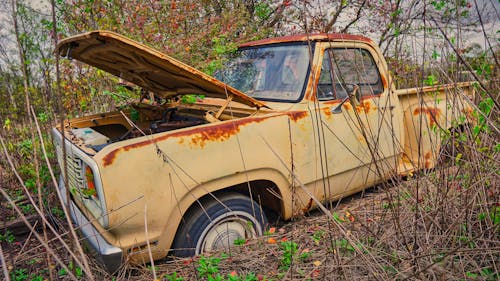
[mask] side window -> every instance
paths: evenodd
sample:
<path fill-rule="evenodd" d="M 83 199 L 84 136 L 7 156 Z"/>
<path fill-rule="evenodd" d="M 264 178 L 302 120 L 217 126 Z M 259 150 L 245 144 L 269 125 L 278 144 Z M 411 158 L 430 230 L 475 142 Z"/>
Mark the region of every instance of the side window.
<path fill-rule="evenodd" d="M 334 48 L 325 50 L 320 76 L 317 89 L 317 96 L 319 100 L 341 99 L 347 96 L 346 84 L 355 84 L 359 86 L 362 96 L 377 95 L 383 93 L 383 87 L 378 69 L 370 53 L 366 49 L 344 48 Z"/>

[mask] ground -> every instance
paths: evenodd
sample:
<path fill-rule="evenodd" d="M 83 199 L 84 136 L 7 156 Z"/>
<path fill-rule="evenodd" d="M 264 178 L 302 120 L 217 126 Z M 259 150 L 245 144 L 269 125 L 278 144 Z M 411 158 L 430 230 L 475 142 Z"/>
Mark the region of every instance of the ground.
<path fill-rule="evenodd" d="M 331 204 L 328 214 L 316 210 L 288 222 L 274 220 L 262 238 L 237 242 L 230 252 L 220 253 L 185 259 L 168 258 L 145 266 L 126 265 L 114 276 L 108 275 L 92 258 L 88 259 L 95 280 L 151 280 L 196 280 L 447 280 L 497 280 L 500 248 L 498 222 L 500 218 L 499 205 L 498 174 L 493 174 L 482 181 L 490 183 L 481 186 L 461 167 L 450 167 L 437 170 L 428 171 L 405 180 L 399 178 Z M 18 237 L 4 232 L 2 237 L 3 256 L 12 280 L 43 280 L 50 276 L 46 266 L 47 254 L 41 242 L 30 232 Z M 47 235 L 50 246 L 80 280 L 89 280 L 81 268 L 71 261 L 67 251 L 54 235 Z M 73 250 L 63 216 L 53 214 L 49 216 L 51 222 Z M 58 266 L 53 266 L 52 275 L 55 280 L 72 280 L 67 271 Z M 2 201 L 2 217 L 13 217 L 13 210 Z M 42 220 L 35 220 L 38 234 L 43 238 Z"/>

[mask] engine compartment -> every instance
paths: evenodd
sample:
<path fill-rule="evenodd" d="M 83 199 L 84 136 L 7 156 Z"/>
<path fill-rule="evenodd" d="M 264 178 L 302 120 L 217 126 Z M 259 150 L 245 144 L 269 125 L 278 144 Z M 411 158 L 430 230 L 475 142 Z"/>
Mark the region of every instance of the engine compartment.
<path fill-rule="evenodd" d="M 90 155 L 94 155 L 109 144 L 136 138 L 147 135 L 151 135 L 179 129 L 246 117 L 252 115 L 257 114 L 258 109 L 247 107 L 246 108 L 229 106 L 230 100 L 225 101 L 220 99 L 215 99 L 212 101 L 205 100 L 201 103 L 185 104 L 178 102 L 159 105 L 139 102 L 130 104 L 129 109 L 125 110 L 87 116 L 68 120 L 65 124 L 65 137 L 80 148 L 86 153 Z"/>

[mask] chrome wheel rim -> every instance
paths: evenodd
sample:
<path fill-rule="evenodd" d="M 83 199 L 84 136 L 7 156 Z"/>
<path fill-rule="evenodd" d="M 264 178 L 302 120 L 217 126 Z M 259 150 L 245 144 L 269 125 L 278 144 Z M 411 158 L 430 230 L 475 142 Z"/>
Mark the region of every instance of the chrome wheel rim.
<path fill-rule="evenodd" d="M 237 211 L 231 211 L 213 220 L 205 229 L 202 233 L 196 245 L 195 254 L 197 255 L 215 250 L 226 249 L 234 245 L 234 241 L 237 239 L 250 239 L 262 235 L 261 224 L 251 215 L 245 212 Z"/>

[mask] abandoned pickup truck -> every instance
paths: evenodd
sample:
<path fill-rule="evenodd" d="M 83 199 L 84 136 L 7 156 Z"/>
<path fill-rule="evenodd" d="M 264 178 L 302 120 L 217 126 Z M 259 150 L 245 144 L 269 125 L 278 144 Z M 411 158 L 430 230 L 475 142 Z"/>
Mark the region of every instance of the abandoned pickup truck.
<path fill-rule="evenodd" d="M 58 46 L 57 53 L 108 72 L 141 88 L 149 99 L 132 103 L 129 109 L 71 119 L 55 127 L 52 132 L 62 172 L 59 190 L 69 193 L 72 218 L 87 242 L 111 272 L 125 262 L 149 262 L 149 251 L 155 260 L 170 254 L 181 256 L 195 255 L 231 245 L 235 239 L 248 239 L 262 234 L 267 222 L 266 214 L 273 212 L 285 220 L 317 207 L 318 203 L 339 199 L 396 176 L 434 167 L 440 155 L 441 130 L 465 124 L 472 109 L 467 97 L 475 94 L 472 85 L 466 83 L 396 90 L 381 52 L 371 40 L 361 36 L 341 34 L 309 34 L 262 40 L 244 44 L 224 62 L 224 67 L 212 77 L 149 47 L 108 31 L 95 31 L 64 39 Z M 191 103 L 182 98 L 187 95 L 195 98 Z"/>

